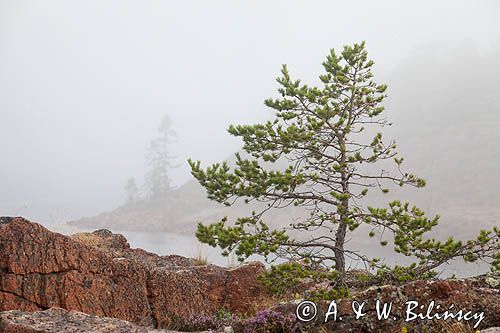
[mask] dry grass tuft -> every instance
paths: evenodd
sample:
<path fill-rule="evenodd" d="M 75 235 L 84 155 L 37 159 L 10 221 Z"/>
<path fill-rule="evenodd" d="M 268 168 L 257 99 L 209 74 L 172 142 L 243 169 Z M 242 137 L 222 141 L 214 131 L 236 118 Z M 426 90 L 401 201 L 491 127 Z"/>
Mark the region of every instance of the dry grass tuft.
<path fill-rule="evenodd" d="M 207 265 L 209 264 L 207 256 L 204 255 L 200 249 L 197 254 L 192 260 L 194 266 L 202 266 Z"/>

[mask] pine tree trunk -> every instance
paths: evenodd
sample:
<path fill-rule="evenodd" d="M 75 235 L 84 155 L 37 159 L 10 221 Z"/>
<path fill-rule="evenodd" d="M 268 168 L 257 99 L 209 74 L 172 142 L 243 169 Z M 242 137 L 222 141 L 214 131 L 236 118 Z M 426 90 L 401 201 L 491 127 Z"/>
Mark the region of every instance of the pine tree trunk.
<path fill-rule="evenodd" d="M 335 258 L 335 268 L 338 272 L 343 273 L 345 272 L 345 262 L 344 249 L 343 247 L 345 239 L 347 228 L 347 224 L 344 222 L 340 222 L 339 226 L 336 232 L 335 251 L 334 250 Z"/>
<path fill-rule="evenodd" d="M 339 225 L 337 231 L 336 231 L 335 248 L 334 252 L 335 256 L 335 262 L 336 270 L 341 273 L 345 273 L 345 264 L 344 245 L 347 229 L 347 224 L 349 204 L 349 200 L 347 197 L 346 199 L 342 199 L 341 204 L 338 208 L 339 218 Z M 348 177 L 348 172 L 346 160 L 346 154 L 344 137 L 342 135 L 339 139 L 341 150 L 341 168 L 342 194 L 349 194 Z"/>

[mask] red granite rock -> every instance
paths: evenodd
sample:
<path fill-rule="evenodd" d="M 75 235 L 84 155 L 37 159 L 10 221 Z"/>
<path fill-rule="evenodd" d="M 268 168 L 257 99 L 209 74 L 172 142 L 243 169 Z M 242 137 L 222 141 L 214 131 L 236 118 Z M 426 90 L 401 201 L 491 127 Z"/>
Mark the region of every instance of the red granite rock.
<path fill-rule="evenodd" d="M 212 265 L 194 266 L 191 259 L 174 256 L 160 256 L 138 249 L 131 249 L 123 236 L 101 231 L 73 238 L 52 232 L 40 225 L 21 218 L 1 218 L 0 223 L 0 311 L 16 309 L 26 311 L 44 310 L 53 307 L 79 311 L 94 315 L 118 318 L 144 326 L 165 327 L 184 327 L 189 318 L 196 314 L 213 315 L 222 306 L 235 313 L 248 312 L 248 301 L 254 298 L 262 297 L 265 293 L 256 276 L 265 268 L 259 263 L 252 263 L 232 270 Z"/>

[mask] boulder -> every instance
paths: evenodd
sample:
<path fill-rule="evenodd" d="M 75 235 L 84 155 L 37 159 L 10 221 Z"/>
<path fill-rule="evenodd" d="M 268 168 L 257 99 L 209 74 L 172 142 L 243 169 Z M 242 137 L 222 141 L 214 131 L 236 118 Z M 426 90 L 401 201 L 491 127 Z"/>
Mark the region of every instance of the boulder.
<path fill-rule="evenodd" d="M 160 256 L 138 249 L 131 249 L 123 236 L 101 230 L 93 233 L 77 235 L 73 238 L 52 232 L 40 225 L 21 218 L 0 218 L 0 311 L 14 310 L 31 311 L 45 310 L 54 307 L 83 312 L 92 315 L 122 319 L 143 326 L 181 329 L 189 326 L 189 319 L 198 314 L 213 316 L 220 307 L 235 313 L 246 313 L 252 310 L 252 302 L 267 295 L 256 278 L 265 267 L 260 263 L 252 263 L 231 269 L 211 265 L 195 266 L 191 259 L 174 256 Z"/>

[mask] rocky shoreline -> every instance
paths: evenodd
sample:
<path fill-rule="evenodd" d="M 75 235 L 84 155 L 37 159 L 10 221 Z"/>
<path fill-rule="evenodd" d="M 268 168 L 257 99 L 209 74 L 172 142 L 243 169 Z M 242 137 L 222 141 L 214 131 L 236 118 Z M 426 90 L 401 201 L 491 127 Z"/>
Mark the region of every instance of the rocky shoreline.
<path fill-rule="evenodd" d="M 94 315 L 111 317 L 126 320 L 139 325 L 162 328 L 173 327 L 183 328 L 194 314 L 214 315 L 220 307 L 236 313 L 246 312 L 252 301 L 258 299 L 264 292 L 256 277 L 264 268 L 261 263 L 252 263 L 233 269 L 228 269 L 212 265 L 195 266 L 192 259 L 175 256 L 160 256 L 138 249 L 131 249 L 123 236 L 104 231 L 99 231 L 74 238 L 51 232 L 42 226 L 20 218 L 4 219 L 0 223 L 0 252 L 4 254 L 0 260 L 0 311 L 10 310 L 35 311 L 58 307 Z"/>
<path fill-rule="evenodd" d="M 255 261 L 235 268 L 227 268 L 201 263 L 193 259 L 176 256 L 161 256 L 138 249 L 131 249 L 124 236 L 104 230 L 67 236 L 52 232 L 40 225 L 21 218 L 2 217 L 0 223 L 0 332 L 151 332 L 202 331 L 196 328 L 213 323 L 212 317 L 220 319 L 221 309 L 232 316 L 225 318 L 232 325 L 225 330 L 232 332 L 259 332 L 259 320 L 286 321 L 289 327 L 314 332 L 320 329 L 327 332 L 384 332 L 401 330 L 401 320 L 379 321 L 368 315 L 356 320 L 351 310 L 354 301 L 365 301 L 368 314 L 375 311 L 375 299 L 394 304 L 395 309 L 401 309 L 406 300 L 415 300 L 425 305 L 433 300 L 445 306 L 453 305 L 486 314 L 479 327 L 483 329 L 500 325 L 500 277 L 493 276 L 456 280 L 415 281 L 399 286 L 386 285 L 372 286 L 355 292 L 347 299 L 337 301 L 343 321 L 330 321 L 324 324 L 317 318 L 306 326 L 297 323 L 295 309 L 299 300 L 288 302 L 277 302 L 260 283 L 258 277 L 266 267 Z M 405 326 L 409 332 L 421 332 L 423 325 L 412 322 Z M 328 303 L 318 303 L 319 319 L 328 308 Z M 400 320 L 404 313 L 394 312 Z"/>

